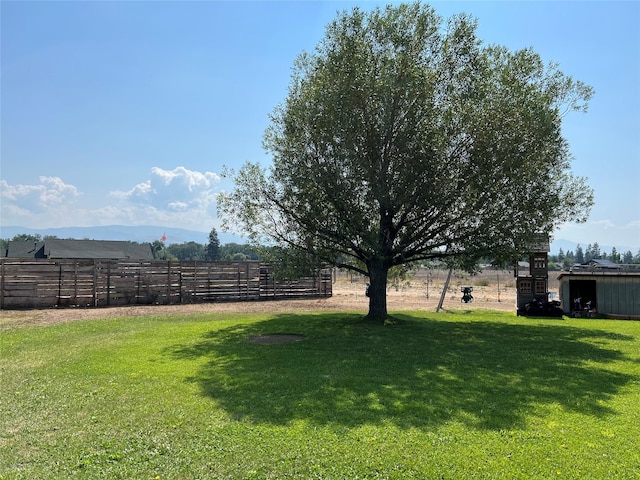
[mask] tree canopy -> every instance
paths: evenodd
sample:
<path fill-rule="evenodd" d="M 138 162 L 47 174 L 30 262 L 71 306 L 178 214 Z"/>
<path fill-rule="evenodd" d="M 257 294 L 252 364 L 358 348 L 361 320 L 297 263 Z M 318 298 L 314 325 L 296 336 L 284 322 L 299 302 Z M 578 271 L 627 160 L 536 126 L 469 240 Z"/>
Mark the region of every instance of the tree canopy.
<path fill-rule="evenodd" d="M 355 8 L 337 15 L 313 53 L 303 52 L 295 62 L 287 99 L 275 108 L 263 144 L 274 160 L 266 167 L 250 162 L 232 175 L 236 189 L 221 196 L 218 204 L 227 229 L 238 229 L 258 242 L 273 242 L 308 253 L 319 260 L 360 272 L 370 277 L 369 317 L 385 319 L 387 271 L 395 266 L 428 259 L 443 259 L 467 266 L 480 256 L 511 257 L 522 253 L 536 233 L 548 234 L 565 221 L 585 221 L 594 198 L 584 178 L 572 175 L 570 149 L 561 132 L 562 117 L 570 110 L 585 110 L 593 90 L 561 72 L 556 64 L 545 65 L 538 54 L 530 48 L 513 52 L 501 46 L 485 45 L 476 37 L 476 20 L 462 13 L 444 22 L 430 6 L 417 3 L 379 8 L 367 13 Z"/>
<path fill-rule="evenodd" d="M 209 234 L 208 241 L 205 248 L 205 259 L 211 261 L 219 260 L 220 256 L 220 243 L 216 229 L 213 226 Z"/>

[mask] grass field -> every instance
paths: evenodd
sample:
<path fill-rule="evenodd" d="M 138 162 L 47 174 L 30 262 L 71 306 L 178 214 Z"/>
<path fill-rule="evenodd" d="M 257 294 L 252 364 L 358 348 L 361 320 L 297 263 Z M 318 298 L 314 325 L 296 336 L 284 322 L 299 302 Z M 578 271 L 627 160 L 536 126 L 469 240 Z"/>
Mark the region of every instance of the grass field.
<path fill-rule="evenodd" d="M 241 314 L 220 313 L 79 321 L 38 327 L 9 327 L 0 334 L 0 479 L 100 478 L 147 479 L 252 479 L 272 478 L 331 479 L 418 478 L 422 479 L 513 478 L 640 479 L 640 321 L 527 319 L 503 312 L 477 311 L 437 314 L 421 312 L 396 314 L 401 323 L 391 326 L 372 325 L 351 313 Z M 302 342 L 266 345 L 247 341 L 255 335 L 291 332 L 306 336 Z"/>

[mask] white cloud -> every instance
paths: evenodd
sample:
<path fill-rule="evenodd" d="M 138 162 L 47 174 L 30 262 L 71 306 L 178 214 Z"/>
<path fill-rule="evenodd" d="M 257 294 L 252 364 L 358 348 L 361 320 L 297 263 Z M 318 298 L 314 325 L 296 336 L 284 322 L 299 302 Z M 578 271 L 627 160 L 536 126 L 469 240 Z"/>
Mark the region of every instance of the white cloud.
<path fill-rule="evenodd" d="M 590 222 L 591 226 L 596 228 L 607 229 L 616 228 L 616 226 L 614 222 L 608 219 L 602 219 L 604 220 L 599 220 Z"/>
<path fill-rule="evenodd" d="M 41 191 L 40 197 L 43 204 L 56 203 L 60 203 L 72 197 L 77 197 L 79 193 L 76 187 L 70 184 L 66 184 L 58 177 L 50 177 L 40 176 L 39 179 L 44 187 Z"/>
<path fill-rule="evenodd" d="M 34 192 L 38 192 L 38 186 L 34 185 L 12 185 L 8 184 L 5 180 L 0 180 L 0 185 L 1 197 L 6 200 L 10 200 L 15 201 L 22 197 L 27 196 Z"/>
<path fill-rule="evenodd" d="M 83 221 L 83 213 L 79 213 L 79 204 L 76 199 L 82 195 L 76 186 L 66 183 L 59 177 L 39 176 L 39 183 L 29 185 L 17 184 L 10 184 L 5 180 L 0 180 L 0 188 L 2 200 L 0 207 L 0 225 L 18 225 L 35 228 L 42 227 L 72 226 L 74 221 Z"/>
<path fill-rule="evenodd" d="M 80 195 L 77 188 L 71 184 L 66 184 L 58 177 L 53 177 L 39 176 L 40 183 L 33 185 L 11 185 L 4 180 L 0 180 L 0 188 L 3 205 L 6 201 L 11 205 L 27 211 L 43 209 L 69 201 Z"/>
<path fill-rule="evenodd" d="M 110 191 L 110 196 L 139 205 L 153 206 L 159 209 L 164 209 L 184 211 L 193 208 L 202 208 L 215 202 L 215 189 L 221 178 L 214 172 L 202 172 L 190 170 L 180 166 L 172 170 L 167 170 L 157 167 L 151 168 L 152 178 L 136 185 L 127 191 Z"/>
<path fill-rule="evenodd" d="M 132 204 L 151 206 L 160 209 L 178 210 L 182 211 L 194 208 L 204 208 L 215 201 L 215 189 L 221 178 L 214 172 L 202 172 L 190 170 L 180 166 L 168 171 L 158 167 L 151 168 L 152 177 L 144 182 L 139 183 L 130 190 L 125 192 L 111 192 L 112 196 L 128 201 Z"/>
<path fill-rule="evenodd" d="M 203 172 L 191 170 L 181 166 L 168 170 L 157 167 L 151 168 L 151 178 L 139 183 L 127 191 L 115 191 L 110 193 L 111 197 L 118 199 L 120 203 L 119 207 L 121 216 L 126 216 L 129 223 L 134 223 L 137 218 L 139 223 L 173 225 L 201 230 L 208 230 L 215 220 L 216 189 L 220 181 L 220 177 L 217 173 L 207 171 Z"/>
<path fill-rule="evenodd" d="M 184 211 L 188 210 L 189 206 L 189 204 L 185 202 L 181 202 L 177 201 L 179 202 L 172 202 L 168 204 L 169 208 L 176 211 Z"/>
<path fill-rule="evenodd" d="M 129 199 L 133 197 L 145 197 L 152 193 L 156 193 L 151 185 L 151 181 L 147 181 L 138 184 L 128 191 L 124 192 L 120 191 L 116 191 L 110 192 L 111 196 L 122 199 Z"/>
<path fill-rule="evenodd" d="M 158 167 L 153 167 L 151 171 L 155 175 L 159 177 L 163 180 L 165 185 L 170 185 L 175 179 L 187 187 L 189 191 L 193 191 L 195 189 L 204 189 L 211 188 L 220 181 L 220 176 L 213 172 L 201 172 L 189 170 L 182 166 L 180 166 L 170 171 L 162 169 Z"/>
<path fill-rule="evenodd" d="M 131 188 L 104 193 L 88 188 L 82 194 L 75 185 L 68 184 L 58 177 L 40 177 L 38 182 L 29 185 L 11 184 L 4 179 L 0 180 L 1 194 L 0 225 L 18 225 L 35 228 L 121 224 L 126 225 L 166 225 L 208 232 L 217 222 L 215 210 L 217 188 L 221 178 L 216 173 L 195 171 L 181 166 L 169 171 L 158 167 L 151 168 L 150 177 L 133 183 Z M 76 201 L 81 194 L 83 203 Z"/>

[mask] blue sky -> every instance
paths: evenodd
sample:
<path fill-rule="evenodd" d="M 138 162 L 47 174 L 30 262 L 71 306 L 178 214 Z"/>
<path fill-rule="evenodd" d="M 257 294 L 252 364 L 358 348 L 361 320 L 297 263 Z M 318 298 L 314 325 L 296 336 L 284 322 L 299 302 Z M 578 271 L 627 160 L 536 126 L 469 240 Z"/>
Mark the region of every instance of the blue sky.
<path fill-rule="evenodd" d="M 219 177 L 224 165 L 238 167 L 246 161 L 270 162 L 261 145 L 269 114 L 287 95 L 292 63 L 303 50 L 312 51 L 337 11 L 357 6 L 367 10 L 387 2 L 19 2 L 1 1 L 1 197 L 0 224 L 35 228 L 106 225 L 163 225 L 207 232 L 220 225 L 216 216 L 215 195 L 233 186 Z M 595 192 L 595 204 L 587 224 L 563 224 L 554 237 L 578 242 L 640 249 L 640 2 L 509 2 L 431 2 L 442 17 L 466 11 L 479 19 L 478 35 L 485 43 L 502 44 L 513 50 L 532 46 L 546 62 L 555 61 L 565 73 L 596 88 L 587 114 L 573 113 L 565 117 L 564 132 L 574 156 L 573 171 L 588 178 Z"/>

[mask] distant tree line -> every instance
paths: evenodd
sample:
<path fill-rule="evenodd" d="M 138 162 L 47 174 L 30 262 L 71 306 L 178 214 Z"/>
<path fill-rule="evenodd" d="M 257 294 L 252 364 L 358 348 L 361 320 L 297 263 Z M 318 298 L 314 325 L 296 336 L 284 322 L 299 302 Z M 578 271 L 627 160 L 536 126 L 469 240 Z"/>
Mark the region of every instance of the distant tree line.
<path fill-rule="evenodd" d="M 550 268 L 552 263 L 564 270 L 568 270 L 572 265 L 577 264 L 587 263 L 594 259 L 607 260 L 619 264 L 640 264 L 640 250 L 635 255 L 629 250 L 625 252 L 620 252 L 613 246 L 610 253 L 602 251 L 598 243 L 594 242 L 593 244 L 588 244 L 585 250 L 578 244 L 575 251 L 569 250 L 565 253 L 561 247 L 557 255 L 550 255 Z"/>
<path fill-rule="evenodd" d="M 208 244 L 204 245 L 191 241 L 179 244 L 175 243 L 167 246 L 163 249 L 159 250 L 154 250 L 154 256 L 160 259 L 190 261 L 236 261 L 261 260 L 259 253 L 251 246 L 246 244 L 231 243 L 220 245 L 215 255 L 211 255 L 207 248 Z"/>
<path fill-rule="evenodd" d="M 253 245 L 236 243 L 220 244 L 216 229 L 212 227 L 207 244 L 202 244 L 192 241 L 167 245 L 158 239 L 150 244 L 155 258 L 159 259 L 189 261 L 236 261 L 259 260 L 273 260 L 272 250 L 264 247 L 257 248 Z M 597 241 L 583 249 L 579 244 L 574 250 L 563 251 L 560 247 L 558 254 L 549 256 L 549 265 L 551 269 L 559 269 L 568 270 L 574 264 L 587 263 L 594 259 L 608 260 L 614 263 L 623 264 L 640 264 L 640 249 L 635 255 L 629 250 L 621 253 L 613 246 L 610 253 L 601 250 Z M 24 241 L 39 242 L 57 236 L 41 236 L 37 234 L 19 234 L 10 239 L 0 239 L 0 251 L 5 252 L 10 241 Z M 289 257 L 289 255 L 281 255 L 278 257 Z M 129 242 L 135 244 L 141 244 L 141 242 Z"/>
<path fill-rule="evenodd" d="M 205 245 L 192 241 L 167 245 L 158 239 L 150 243 L 153 254 L 156 259 L 195 261 L 237 261 L 260 260 L 261 256 L 257 249 L 247 244 L 230 243 L 222 245 L 218 239 L 217 231 L 213 228 Z M 36 234 L 17 234 L 12 238 L 0 239 L 0 252 L 5 252 L 10 241 L 20 241 L 39 242 L 59 238 L 51 235 L 43 236 Z M 129 243 L 141 245 L 147 243 L 130 241 Z"/>

